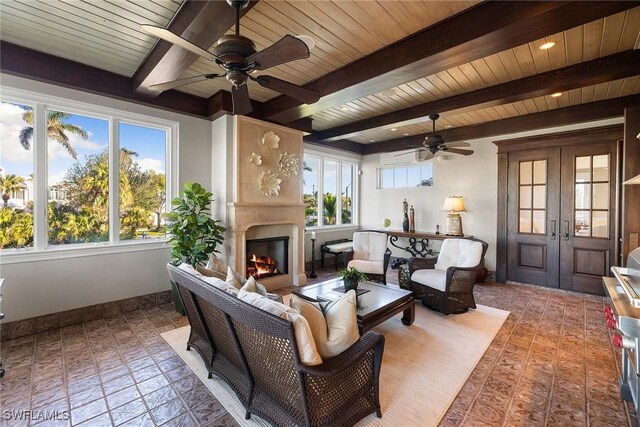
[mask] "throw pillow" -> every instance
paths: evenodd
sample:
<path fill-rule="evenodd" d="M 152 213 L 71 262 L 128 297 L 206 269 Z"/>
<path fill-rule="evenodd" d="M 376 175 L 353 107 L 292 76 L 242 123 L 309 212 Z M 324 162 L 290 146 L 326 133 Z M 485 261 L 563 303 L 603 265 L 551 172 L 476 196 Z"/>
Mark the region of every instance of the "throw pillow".
<path fill-rule="evenodd" d="M 226 280 L 226 275 L 216 270 L 212 270 L 205 267 L 201 267 L 197 266 L 196 269 L 198 272 L 204 276 L 209 277 L 213 277 L 217 278 L 221 280 Z"/>
<path fill-rule="evenodd" d="M 320 304 L 292 295 L 289 304 L 300 313 L 307 321 L 311 329 L 316 346 L 321 357 L 326 358 L 335 357 L 353 345 L 359 338 L 356 310 L 356 296 L 355 291 L 351 290 L 337 300 L 321 307 Z"/>
<path fill-rule="evenodd" d="M 302 363 L 309 366 L 318 365 L 322 363 L 322 359 L 318 351 L 308 323 L 302 315 L 293 309 L 283 304 L 273 301 L 258 294 L 241 290 L 238 294 L 238 298 L 258 308 L 277 316 L 288 320 L 292 322 L 294 327 L 294 332 L 299 355 Z"/>
<path fill-rule="evenodd" d="M 206 269 L 215 271 L 224 274 L 226 271 L 226 267 L 224 263 L 218 258 L 214 255 L 216 254 L 211 254 L 210 258 L 205 266 Z"/>
<path fill-rule="evenodd" d="M 235 288 L 239 290 L 243 287 L 247 280 L 229 266 L 228 268 L 227 266 L 227 271 L 226 282 L 232 284 Z"/>
<path fill-rule="evenodd" d="M 254 278 L 255 277 L 250 276 L 240 290 L 240 291 L 251 292 L 256 293 L 262 296 L 267 296 L 267 292 L 265 287 L 261 284 L 256 282 Z"/>

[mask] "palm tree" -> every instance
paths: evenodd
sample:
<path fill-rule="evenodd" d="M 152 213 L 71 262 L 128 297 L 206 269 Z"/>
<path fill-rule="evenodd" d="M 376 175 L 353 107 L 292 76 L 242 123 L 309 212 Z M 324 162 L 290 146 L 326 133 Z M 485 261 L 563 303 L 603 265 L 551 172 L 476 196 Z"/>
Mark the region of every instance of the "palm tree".
<path fill-rule="evenodd" d="M 0 191 L 2 191 L 2 199 L 4 203 L 4 207 L 7 207 L 8 201 L 11 197 L 11 194 L 24 188 L 25 186 L 25 180 L 21 177 L 14 174 L 10 174 L 6 176 L 0 176 Z"/>
<path fill-rule="evenodd" d="M 49 110 L 47 113 L 47 135 L 49 139 L 53 139 L 61 144 L 76 161 L 77 159 L 77 153 L 71 145 L 68 138 L 67 133 L 77 134 L 81 136 L 84 140 L 88 140 L 88 133 L 78 126 L 71 124 L 63 123 L 63 120 L 68 118 L 71 114 L 62 112 Z M 22 119 L 29 125 L 20 130 L 19 141 L 26 151 L 30 149 L 31 141 L 33 137 L 33 109 L 28 109 L 23 114 Z"/>

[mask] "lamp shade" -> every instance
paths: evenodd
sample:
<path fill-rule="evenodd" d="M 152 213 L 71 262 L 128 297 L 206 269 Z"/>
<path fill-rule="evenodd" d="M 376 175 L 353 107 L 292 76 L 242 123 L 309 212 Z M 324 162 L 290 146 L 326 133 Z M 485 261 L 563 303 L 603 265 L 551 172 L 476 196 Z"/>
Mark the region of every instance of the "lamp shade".
<path fill-rule="evenodd" d="M 446 198 L 444 204 L 442 208 L 443 211 L 458 212 L 466 212 L 464 205 L 462 196 L 452 196 Z"/>

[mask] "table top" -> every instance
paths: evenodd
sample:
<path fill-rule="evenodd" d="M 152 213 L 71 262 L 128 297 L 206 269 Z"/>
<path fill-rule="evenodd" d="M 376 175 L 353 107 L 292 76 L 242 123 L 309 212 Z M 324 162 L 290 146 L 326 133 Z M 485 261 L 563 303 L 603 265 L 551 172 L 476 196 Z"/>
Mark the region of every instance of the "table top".
<path fill-rule="evenodd" d="M 396 306 L 399 302 L 403 302 L 411 299 L 412 292 L 394 287 L 386 285 L 369 282 L 360 282 L 358 288 L 367 289 L 371 291 L 357 297 L 357 316 L 361 319 L 369 317 L 387 309 L 392 306 Z M 343 285 L 342 279 L 334 279 L 314 285 L 307 286 L 294 290 L 292 294 L 308 299 L 317 300 L 319 296 L 332 292 L 332 289 Z"/>
<path fill-rule="evenodd" d="M 443 233 L 436 234 L 435 232 L 424 232 L 420 231 L 412 232 L 406 232 L 398 230 L 381 230 L 390 236 L 403 237 L 411 237 L 424 238 L 438 240 L 443 240 L 451 238 L 470 238 L 474 236 L 468 235 L 460 235 L 456 236 L 452 235 L 448 235 Z"/>

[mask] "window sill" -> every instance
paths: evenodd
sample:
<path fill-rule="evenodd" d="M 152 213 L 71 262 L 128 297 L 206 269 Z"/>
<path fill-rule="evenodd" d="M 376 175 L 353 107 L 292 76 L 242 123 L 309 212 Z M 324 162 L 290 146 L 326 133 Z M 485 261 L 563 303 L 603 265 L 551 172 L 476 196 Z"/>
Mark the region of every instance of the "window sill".
<path fill-rule="evenodd" d="M 38 251 L 34 249 L 9 249 L 0 251 L 0 265 L 38 261 L 44 261 L 102 255 L 144 251 L 151 250 L 170 250 L 170 245 L 167 245 L 166 240 L 157 240 L 153 241 L 145 241 L 127 242 L 115 244 L 104 243 L 84 244 L 73 245 L 73 247 L 50 247 L 44 250 Z"/>
<path fill-rule="evenodd" d="M 316 227 L 312 227 L 306 228 L 305 234 L 309 235 L 313 232 L 318 234 L 335 232 L 339 231 L 358 230 L 361 228 L 357 225 L 342 225 L 340 226 L 334 226 Z"/>

